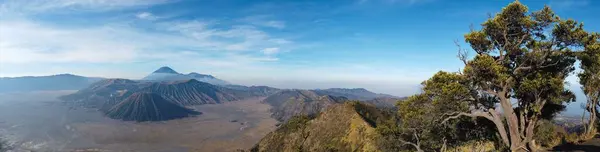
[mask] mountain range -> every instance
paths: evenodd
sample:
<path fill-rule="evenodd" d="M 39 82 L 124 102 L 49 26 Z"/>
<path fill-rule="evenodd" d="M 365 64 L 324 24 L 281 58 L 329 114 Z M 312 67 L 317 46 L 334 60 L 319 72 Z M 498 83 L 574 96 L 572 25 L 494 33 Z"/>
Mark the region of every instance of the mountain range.
<path fill-rule="evenodd" d="M 56 74 L 58 75 L 42 76 L 34 76 L 12 77 L 0 77 L 0 93 L 17 92 L 41 91 L 62 90 L 77 90 L 82 89 L 94 83 L 107 78 L 93 77 L 88 77 L 70 74 Z M 177 72 L 169 67 L 164 66 L 158 69 L 141 79 L 144 81 L 170 81 L 194 79 L 199 81 L 217 85 L 229 85 L 230 83 L 215 77 L 211 75 L 201 74 L 194 72 L 183 74 Z"/>
<path fill-rule="evenodd" d="M 319 93 L 320 94 L 325 94 L 335 96 L 342 96 L 347 98 L 351 100 L 371 100 L 375 98 L 398 98 L 398 97 L 386 94 L 380 94 L 369 91 L 363 88 L 353 88 L 349 89 L 345 88 L 332 88 L 328 89 L 320 89 L 312 90 Z"/>
<path fill-rule="evenodd" d="M 302 115 L 312 116 L 318 114 L 331 106 L 344 103 L 353 100 L 374 105 L 379 108 L 390 109 L 394 109 L 395 103 L 401 99 L 401 98 L 389 95 L 381 94 L 377 94 L 361 88 L 357 89 L 352 89 L 334 88 L 336 89 L 314 90 L 301 90 L 297 89 L 283 90 L 267 97 L 263 102 L 271 106 L 272 117 L 280 121 L 286 121 L 293 116 Z"/>
<path fill-rule="evenodd" d="M 343 97 L 327 95 L 323 95 L 319 94 L 314 91 L 306 90 L 283 90 L 264 99 L 263 102 L 268 104 L 272 106 L 271 111 L 272 117 L 280 121 L 285 121 L 294 116 L 301 115 L 305 115 L 312 116 L 317 114 L 329 107 L 333 105 L 338 104 L 345 102 L 348 98 Z"/>
<path fill-rule="evenodd" d="M 294 116 L 301 115 L 315 116 L 332 106 L 344 103 L 351 100 L 357 100 L 363 103 L 372 104 L 380 108 L 393 108 L 395 103 L 399 98 L 391 95 L 374 93 L 362 88 L 338 88 L 309 90 L 293 89 L 281 89 L 265 86 L 247 86 L 231 84 L 225 81 L 218 79 L 211 75 L 195 73 L 183 74 L 177 72 L 171 68 L 165 66 L 156 70 L 141 80 L 118 79 L 109 79 L 86 77 L 67 74 L 39 77 L 2 78 L 0 83 L 4 84 L 29 86 L 29 88 L 20 90 L 69 89 L 80 89 L 76 92 L 59 98 L 73 105 L 91 108 L 96 108 L 112 118 L 123 119 L 127 117 L 121 114 L 115 115 L 114 108 L 126 101 L 135 103 L 146 104 L 146 101 L 130 101 L 135 100 L 151 100 L 161 102 L 167 102 L 182 108 L 168 108 L 172 109 L 180 109 L 189 106 L 207 104 L 218 104 L 251 98 L 266 97 L 262 102 L 270 105 L 272 117 L 280 121 L 284 122 Z M 155 115 L 151 110 L 135 114 L 140 116 L 132 116 L 132 118 L 141 118 L 135 121 L 145 121 L 146 116 Z M 116 111 L 127 111 L 130 107 L 126 107 Z M 152 118 L 147 120 L 160 120 Z"/>
<path fill-rule="evenodd" d="M 88 86 L 93 83 L 103 79 L 104 78 L 91 77 L 87 77 L 70 74 L 57 74 L 59 75 L 43 76 L 35 76 L 13 77 L 0 77 L 0 93 L 15 92 L 43 91 L 54 90 L 76 90 L 84 88 Z"/>

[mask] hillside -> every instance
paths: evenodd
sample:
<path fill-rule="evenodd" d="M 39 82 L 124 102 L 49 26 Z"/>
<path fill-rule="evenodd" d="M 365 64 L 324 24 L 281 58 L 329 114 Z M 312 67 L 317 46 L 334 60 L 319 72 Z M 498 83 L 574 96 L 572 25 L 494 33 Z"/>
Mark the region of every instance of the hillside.
<path fill-rule="evenodd" d="M 339 104 L 332 106 L 312 120 L 305 116 L 300 116 L 294 117 L 282 125 L 276 130 L 267 135 L 250 150 L 256 152 L 270 151 L 277 152 L 306 151 L 382 151 L 386 145 L 383 144 L 385 139 L 376 129 L 378 122 L 391 118 L 391 115 L 379 110 L 373 106 L 363 104 L 356 102 L 347 102 L 349 103 Z"/>
<path fill-rule="evenodd" d="M 121 102 L 109 109 L 105 114 L 109 117 L 114 119 L 118 119 L 128 121 L 160 121 L 181 118 L 190 116 L 200 114 L 200 113 L 177 105 L 171 102 L 166 100 L 159 95 L 154 93 L 134 93 Z"/>
<path fill-rule="evenodd" d="M 330 106 L 341 103 L 345 102 L 347 99 L 343 97 L 336 97 L 328 95 L 320 95 L 313 91 L 307 90 L 284 90 L 270 96 L 262 101 L 272 106 L 271 110 L 272 114 L 272 117 L 280 121 L 285 121 L 293 116 L 300 115 L 308 115 L 310 116 L 315 115 L 324 110 Z"/>
<path fill-rule="evenodd" d="M 59 75 L 43 76 L 36 76 L 14 77 L 0 77 L 0 93 L 9 92 L 21 92 L 36 91 L 59 90 L 76 90 L 81 89 L 93 83 L 102 79 L 103 78 L 87 77 L 69 74 L 57 74 Z"/>

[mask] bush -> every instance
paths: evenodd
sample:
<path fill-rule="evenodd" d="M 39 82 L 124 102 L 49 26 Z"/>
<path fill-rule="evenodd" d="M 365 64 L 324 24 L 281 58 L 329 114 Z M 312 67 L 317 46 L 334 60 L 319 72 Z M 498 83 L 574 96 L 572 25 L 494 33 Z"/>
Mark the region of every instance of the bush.
<path fill-rule="evenodd" d="M 535 132 L 534 139 L 540 146 L 548 148 L 553 147 L 561 143 L 564 137 L 568 142 L 572 135 L 568 134 L 564 128 L 557 125 L 550 121 L 546 120 L 540 120 L 537 125 L 535 129 Z"/>

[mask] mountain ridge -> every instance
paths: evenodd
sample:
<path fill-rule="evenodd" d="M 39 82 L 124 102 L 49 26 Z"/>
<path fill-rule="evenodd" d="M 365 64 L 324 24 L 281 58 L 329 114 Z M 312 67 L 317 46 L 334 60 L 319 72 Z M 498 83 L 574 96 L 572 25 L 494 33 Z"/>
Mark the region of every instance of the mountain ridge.
<path fill-rule="evenodd" d="M 288 89 L 286 90 L 282 90 L 265 98 L 262 102 L 270 105 L 271 107 L 272 117 L 280 121 L 285 122 L 290 118 L 297 115 L 306 115 L 310 116 L 315 115 L 323 111 L 332 105 L 341 104 L 349 101 L 356 100 L 365 103 L 372 104 L 378 108 L 391 109 L 395 109 L 395 103 L 402 98 L 388 98 L 388 96 L 371 98 L 362 96 L 359 94 L 344 94 L 325 92 L 327 91 L 315 90 Z M 362 100 L 357 100 L 357 98 L 364 99 Z M 348 97 L 354 97 L 352 99 Z"/>
<path fill-rule="evenodd" d="M 373 106 L 356 102 L 346 102 L 348 103 L 334 105 L 312 119 L 308 116 L 295 116 L 274 131 L 268 134 L 255 145 L 250 151 L 254 152 L 273 151 L 384 151 L 385 143 L 386 138 L 381 138 L 385 135 L 380 134 L 376 128 L 383 122 L 387 122 L 393 118 L 393 114 L 379 110 Z"/>
<path fill-rule="evenodd" d="M 11 77 L 0 77 L 0 93 L 9 92 L 21 92 L 36 91 L 59 90 L 76 90 L 84 88 L 89 85 L 105 78 L 93 77 L 87 77 L 66 73 L 64 74 L 58 74 L 46 76 L 33 76 Z"/>

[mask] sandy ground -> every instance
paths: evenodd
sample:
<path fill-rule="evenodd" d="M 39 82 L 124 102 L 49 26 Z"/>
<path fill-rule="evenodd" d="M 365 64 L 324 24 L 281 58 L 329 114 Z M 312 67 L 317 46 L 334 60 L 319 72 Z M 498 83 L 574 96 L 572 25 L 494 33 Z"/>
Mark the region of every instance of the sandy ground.
<path fill-rule="evenodd" d="M 148 122 L 138 123 L 113 120 L 105 117 L 99 112 L 93 109 L 71 107 L 57 100 L 55 97 L 73 92 L 74 91 L 58 91 L 50 92 L 0 94 L 0 133 L 8 138 L 12 142 L 25 149 L 36 149 L 44 151 L 71 151 L 89 149 L 104 151 L 232 151 L 238 149 L 248 149 L 269 132 L 275 129 L 276 120 L 270 118 L 268 110 L 270 106 L 260 103 L 261 98 L 252 99 L 221 104 L 196 106 L 190 107 L 204 113 L 195 117 L 159 122 Z"/>

